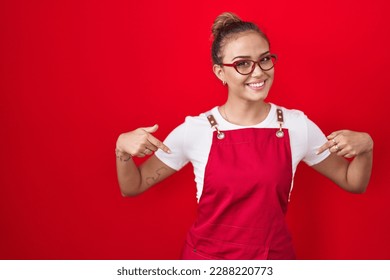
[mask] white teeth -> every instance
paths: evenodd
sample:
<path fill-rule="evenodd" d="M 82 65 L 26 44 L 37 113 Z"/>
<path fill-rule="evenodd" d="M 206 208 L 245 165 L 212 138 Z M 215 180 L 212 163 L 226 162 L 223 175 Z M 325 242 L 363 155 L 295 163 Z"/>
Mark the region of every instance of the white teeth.
<path fill-rule="evenodd" d="M 262 87 L 263 86 L 265 82 L 264 81 L 259 83 L 254 83 L 248 84 L 249 86 L 254 87 Z"/>

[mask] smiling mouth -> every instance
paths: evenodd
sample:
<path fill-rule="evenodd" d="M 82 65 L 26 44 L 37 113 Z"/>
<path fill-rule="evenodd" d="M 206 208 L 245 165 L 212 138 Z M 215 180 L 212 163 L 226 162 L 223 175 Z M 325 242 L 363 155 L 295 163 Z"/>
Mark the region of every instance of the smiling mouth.
<path fill-rule="evenodd" d="M 247 85 L 252 88 L 256 89 L 261 88 L 265 85 L 265 81 L 261 81 L 263 82 L 252 83 L 248 83 Z"/>

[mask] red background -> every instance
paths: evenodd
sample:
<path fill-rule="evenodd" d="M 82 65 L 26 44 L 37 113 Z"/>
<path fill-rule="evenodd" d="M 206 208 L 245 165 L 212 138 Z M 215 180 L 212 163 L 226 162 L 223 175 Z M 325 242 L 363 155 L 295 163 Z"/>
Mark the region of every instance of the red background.
<path fill-rule="evenodd" d="M 190 166 L 141 196 L 127 199 L 121 197 L 116 178 L 114 149 L 117 136 L 122 132 L 159 123 L 160 129 L 155 135 L 162 139 L 188 115 L 196 115 L 224 102 L 227 91 L 212 74 L 210 52 L 210 28 L 215 17 L 223 11 L 233 11 L 244 19 L 258 23 L 271 39 L 273 52 L 279 55 L 275 82 L 268 100 L 281 105 L 302 110 L 327 133 L 344 128 L 370 132 L 375 142 L 373 175 L 367 192 L 363 195 L 354 195 L 345 192 L 303 164 L 299 166 L 287 219 L 293 235 L 298 257 L 302 259 L 390 259 L 389 172 L 385 170 L 389 153 L 387 144 L 389 135 L 387 103 L 390 57 L 390 13 L 388 0 L 359 1 L 355 0 L 304 1 L 243 1 L 227 0 L 203 1 L 39 1 L 3 0 L 0 4 L 0 119 L 1 123 L 0 162 L 0 259 L 177 259 L 186 233 L 196 212 L 195 187 Z"/>

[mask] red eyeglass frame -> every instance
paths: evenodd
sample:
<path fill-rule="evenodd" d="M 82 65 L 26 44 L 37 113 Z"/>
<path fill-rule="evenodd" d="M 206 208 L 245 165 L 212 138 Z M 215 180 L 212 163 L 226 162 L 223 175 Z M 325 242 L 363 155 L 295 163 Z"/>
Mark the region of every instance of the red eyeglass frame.
<path fill-rule="evenodd" d="M 257 63 L 262 71 L 267 71 L 271 70 L 274 67 L 278 57 L 277 56 L 276 54 L 270 54 L 262 57 L 257 61 L 252 60 L 248 59 L 244 59 L 233 62 L 235 63 L 230 64 L 226 64 L 222 63 L 221 65 L 230 67 L 234 67 L 237 72 L 242 75 L 248 75 L 252 73 L 253 73 L 254 70 Z M 252 68 L 250 72 L 246 74 L 244 74 L 238 71 L 237 66 L 238 62 L 239 63 L 243 61 L 249 61 L 253 62 Z M 261 65 L 260 64 L 261 60 L 268 57 L 272 57 L 270 58 L 273 59 L 273 64 L 271 68 L 267 69 L 263 69 Z"/>

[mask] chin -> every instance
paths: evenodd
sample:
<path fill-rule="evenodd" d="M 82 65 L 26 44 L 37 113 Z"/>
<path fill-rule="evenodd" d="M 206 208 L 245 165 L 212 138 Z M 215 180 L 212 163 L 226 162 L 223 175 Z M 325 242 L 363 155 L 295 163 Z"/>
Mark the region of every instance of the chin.
<path fill-rule="evenodd" d="M 247 92 L 246 91 L 245 96 L 248 100 L 256 102 L 257 101 L 263 101 L 267 98 L 268 94 L 268 89 L 267 91 L 263 90 L 265 91 L 251 92 Z"/>

